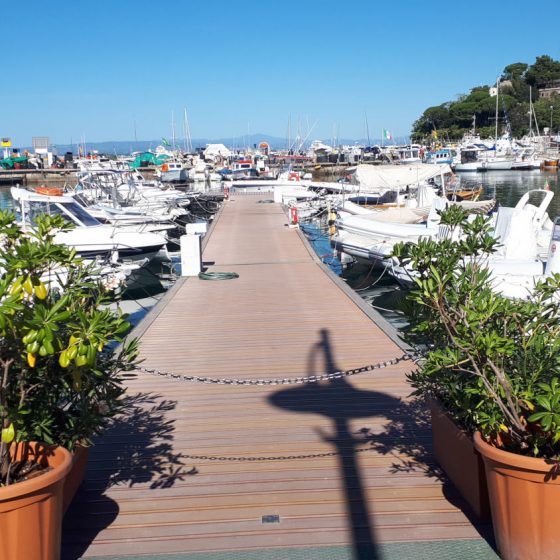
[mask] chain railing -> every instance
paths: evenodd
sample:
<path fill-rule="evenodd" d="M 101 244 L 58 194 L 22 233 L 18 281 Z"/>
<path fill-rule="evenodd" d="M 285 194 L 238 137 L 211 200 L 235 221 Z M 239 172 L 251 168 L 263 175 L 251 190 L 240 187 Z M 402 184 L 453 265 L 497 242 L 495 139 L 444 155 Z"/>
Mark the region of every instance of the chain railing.
<path fill-rule="evenodd" d="M 141 372 L 191 383 L 199 383 L 223 385 L 244 386 L 299 385 L 339 379 L 392 366 L 404 361 L 409 361 L 418 362 L 422 357 L 422 353 L 418 352 L 412 353 L 405 353 L 401 356 L 388 360 L 356 368 L 322 374 L 287 378 L 254 378 L 250 379 L 236 378 L 220 378 L 180 374 L 143 366 L 137 366 L 136 370 Z"/>
<path fill-rule="evenodd" d="M 224 456 L 198 455 L 186 454 L 181 457 L 193 460 L 221 462 L 253 462 L 276 461 L 301 460 L 306 459 L 312 459 L 339 456 L 344 453 L 340 451 L 331 451 L 329 452 L 287 455 L 267 456 Z M 371 451 L 375 451 L 375 449 L 371 444 L 367 447 L 357 448 L 352 448 L 352 453 L 359 453 Z M 365 445 L 369 442 L 360 442 L 358 444 Z"/>

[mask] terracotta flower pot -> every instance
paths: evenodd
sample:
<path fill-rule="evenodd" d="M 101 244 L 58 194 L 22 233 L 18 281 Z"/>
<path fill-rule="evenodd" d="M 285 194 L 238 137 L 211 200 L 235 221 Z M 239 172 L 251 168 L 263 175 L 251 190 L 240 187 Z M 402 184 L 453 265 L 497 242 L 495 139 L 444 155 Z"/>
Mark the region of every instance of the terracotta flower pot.
<path fill-rule="evenodd" d="M 71 467 L 71 455 L 66 449 L 33 442 L 19 445 L 18 457 L 27 454 L 30 460 L 39 461 L 52 469 L 32 479 L 0 488 L 0 558 L 8 560 L 28 560 L 32 559 L 57 560 L 60 556 L 62 509 L 62 495 L 65 478 Z"/>
<path fill-rule="evenodd" d="M 84 480 L 90 448 L 85 446 L 77 445 L 72 453 L 72 466 L 66 478 L 63 491 L 63 515 L 66 513 L 79 487 Z"/>
<path fill-rule="evenodd" d="M 432 425 L 432 435 L 435 458 L 450 480 L 461 495 L 465 499 L 476 516 L 482 521 L 490 521 L 490 507 L 484 465 L 480 455 L 475 449 L 472 438 L 463 430 L 459 428 L 440 405 L 434 400 L 429 401 Z"/>
<path fill-rule="evenodd" d="M 515 454 L 497 448 L 485 442 L 478 432 L 474 437 L 474 443 L 484 460 L 489 490 L 494 533 L 501 557 L 505 560 L 557 560 L 560 556 L 560 532 L 558 528 L 558 520 L 560 516 L 560 478 L 556 477 L 557 466 L 555 462 Z"/>

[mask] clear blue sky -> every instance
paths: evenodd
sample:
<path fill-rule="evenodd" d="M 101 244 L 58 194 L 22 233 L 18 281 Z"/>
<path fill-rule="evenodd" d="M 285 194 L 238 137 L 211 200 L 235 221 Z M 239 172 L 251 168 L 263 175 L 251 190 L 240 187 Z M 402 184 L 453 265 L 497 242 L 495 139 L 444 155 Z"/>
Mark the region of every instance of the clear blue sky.
<path fill-rule="evenodd" d="M 192 137 L 230 137 L 260 132 L 286 138 L 290 114 L 293 138 L 298 126 L 303 136 L 318 121 L 309 138 L 330 138 L 336 129 L 340 138 L 365 137 L 365 113 L 372 138 L 386 127 L 396 136 L 407 135 L 415 119 L 428 107 L 453 99 L 476 85 L 491 83 L 508 63 L 532 62 L 543 53 L 560 60 L 560 1 L 544 0 L 537 2 L 473 0 L 459 3 L 403 0 L 398 1 L 262 0 L 258 2 L 169 0 L 165 2 L 106 0 L 62 2 L 29 1 L 4 5 L 0 24 L 3 58 L 0 94 L 0 136 L 12 136 L 15 145 L 29 145 L 33 136 L 49 136 L 53 143 L 77 142 L 83 134 L 87 141 L 133 140 L 135 123 L 139 141 L 171 136 L 171 112 L 175 113 L 177 136 L 181 136 L 183 107 L 187 107 Z"/>

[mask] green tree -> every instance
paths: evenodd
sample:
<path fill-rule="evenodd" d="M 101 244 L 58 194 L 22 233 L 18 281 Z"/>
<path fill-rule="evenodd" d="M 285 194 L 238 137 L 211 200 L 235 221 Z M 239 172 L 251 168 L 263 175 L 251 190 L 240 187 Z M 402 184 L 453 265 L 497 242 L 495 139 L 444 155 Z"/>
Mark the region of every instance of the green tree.
<path fill-rule="evenodd" d="M 541 131 L 545 127 L 550 128 L 552 122 L 552 131 L 558 131 L 560 128 L 560 94 L 556 94 L 551 97 L 538 99 L 534 104 L 534 109 L 538 124 Z"/>
<path fill-rule="evenodd" d="M 553 59 L 549 55 L 545 55 L 537 57 L 536 62 L 526 71 L 525 78 L 526 82 L 532 86 L 536 86 L 540 88 L 545 87 L 552 82 L 560 79 L 560 62 Z"/>
<path fill-rule="evenodd" d="M 469 128 L 472 122 L 473 116 L 477 111 L 477 103 L 472 101 L 465 101 L 458 103 L 454 103 L 450 109 L 449 113 L 453 120 L 456 125 L 461 128 Z"/>
<path fill-rule="evenodd" d="M 500 97 L 499 116 L 502 120 L 506 110 L 510 123 L 512 135 L 521 136 L 528 131 L 530 96 L 534 103 L 540 128 L 550 125 L 552 115 L 552 131 L 560 131 L 560 100 L 556 98 L 535 101 L 539 93 L 535 91 L 530 95 L 530 88 L 543 87 L 560 78 L 560 62 L 544 55 L 537 58 L 532 67 L 523 62 L 515 62 L 505 67 L 501 78 L 510 82 L 500 87 Z M 473 116 L 476 116 L 477 132 L 483 137 L 494 137 L 495 130 L 496 98 L 489 95 L 489 86 L 479 86 L 471 89 L 468 94 L 458 95 L 456 100 L 426 109 L 420 118 L 413 124 L 411 136 L 418 141 L 429 139 L 433 131 L 437 131 L 439 139 L 447 137 L 457 139 L 471 129 Z M 498 129 L 503 130 L 503 119 Z"/>
<path fill-rule="evenodd" d="M 529 67 L 529 65 L 525 63 L 518 62 L 509 65 L 505 67 L 503 72 L 502 77 L 507 80 L 512 80 L 517 78 L 521 78 L 525 73 Z"/>

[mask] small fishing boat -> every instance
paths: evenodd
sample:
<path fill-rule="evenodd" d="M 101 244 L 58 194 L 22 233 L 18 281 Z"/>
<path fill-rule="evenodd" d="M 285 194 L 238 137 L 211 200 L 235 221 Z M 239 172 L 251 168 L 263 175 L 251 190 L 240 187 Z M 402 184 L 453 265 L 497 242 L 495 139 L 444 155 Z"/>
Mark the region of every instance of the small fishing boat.
<path fill-rule="evenodd" d="M 445 164 L 449 165 L 453 164 L 454 160 L 457 155 L 457 151 L 449 148 L 442 148 L 434 151 L 428 152 L 425 159 L 425 163 L 434 164 Z"/>
<path fill-rule="evenodd" d="M 170 160 L 165 161 L 160 168 L 159 176 L 160 180 L 164 183 L 183 183 L 187 181 L 189 177 L 188 171 L 181 162 Z"/>

